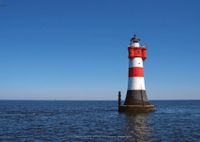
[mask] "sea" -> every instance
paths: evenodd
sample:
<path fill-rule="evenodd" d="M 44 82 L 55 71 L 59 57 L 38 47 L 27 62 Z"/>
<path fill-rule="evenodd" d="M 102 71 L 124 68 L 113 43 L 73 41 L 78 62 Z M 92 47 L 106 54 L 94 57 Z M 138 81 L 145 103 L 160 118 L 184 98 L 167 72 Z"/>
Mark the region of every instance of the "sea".
<path fill-rule="evenodd" d="M 172 142 L 200 142 L 200 100 L 176 101 L 152 101 L 150 102 L 156 106 L 156 111 L 151 113 L 140 113 L 136 114 L 132 113 L 119 113 L 117 110 L 117 101 L 4 101 L 0 101 L 0 142 L 14 141 L 21 142 L 30 142 L 34 141 L 39 142 L 47 141 L 60 142 L 101 142 Z"/>

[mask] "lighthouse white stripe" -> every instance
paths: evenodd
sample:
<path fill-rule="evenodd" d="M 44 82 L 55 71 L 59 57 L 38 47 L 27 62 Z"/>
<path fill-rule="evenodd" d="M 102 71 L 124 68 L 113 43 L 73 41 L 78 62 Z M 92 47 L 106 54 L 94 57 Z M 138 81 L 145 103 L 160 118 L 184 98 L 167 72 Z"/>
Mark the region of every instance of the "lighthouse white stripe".
<path fill-rule="evenodd" d="M 134 47 L 140 47 L 140 44 L 138 43 L 133 43 L 129 46 Z"/>
<path fill-rule="evenodd" d="M 145 90 L 145 84 L 144 77 L 129 77 L 128 82 L 128 90 Z"/>
<path fill-rule="evenodd" d="M 136 57 L 132 59 L 129 59 L 129 68 L 134 67 L 143 67 L 143 61 L 141 57 Z"/>

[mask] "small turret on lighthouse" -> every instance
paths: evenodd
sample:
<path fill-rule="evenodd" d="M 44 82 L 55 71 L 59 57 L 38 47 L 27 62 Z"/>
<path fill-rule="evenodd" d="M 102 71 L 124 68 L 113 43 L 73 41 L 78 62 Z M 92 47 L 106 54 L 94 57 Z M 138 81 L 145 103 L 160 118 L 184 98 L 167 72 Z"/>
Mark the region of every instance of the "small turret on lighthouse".
<path fill-rule="evenodd" d="M 128 77 L 128 88 L 124 105 L 119 105 L 119 111 L 133 111 L 144 112 L 153 111 L 155 110 L 154 105 L 151 105 L 148 100 L 146 91 L 145 86 L 144 74 L 143 61 L 145 61 L 146 57 L 146 49 L 145 47 L 141 47 L 139 42 L 140 40 L 140 38 L 136 37 L 136 35 L 134 35 L 134 37 L 130 39 L 130 44 L 128 48 L 128 52 L 129 52 L 128 56 L 129 60 Z"/>

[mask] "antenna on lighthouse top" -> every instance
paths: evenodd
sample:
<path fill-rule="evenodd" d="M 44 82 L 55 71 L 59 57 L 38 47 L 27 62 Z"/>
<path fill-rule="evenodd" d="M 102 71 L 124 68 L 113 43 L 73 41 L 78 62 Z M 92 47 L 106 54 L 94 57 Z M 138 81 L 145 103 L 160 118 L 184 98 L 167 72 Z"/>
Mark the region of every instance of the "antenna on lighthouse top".
<path fill-rule="evenodd" d="M 140 38 L 136 37 L 136 34 L 133 34 L 135 35 L 131 38 L 130 42 L 133 43 L 138 43 L 140 40 Z"/>

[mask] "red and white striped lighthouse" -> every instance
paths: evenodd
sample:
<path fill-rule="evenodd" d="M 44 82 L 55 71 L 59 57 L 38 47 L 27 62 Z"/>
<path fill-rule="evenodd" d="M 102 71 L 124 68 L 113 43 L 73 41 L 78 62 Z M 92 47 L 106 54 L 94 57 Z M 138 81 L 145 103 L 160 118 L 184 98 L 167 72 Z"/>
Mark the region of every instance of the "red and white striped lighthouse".
<path fill-rule="evenodd" d="M 129 60 L 128 79 L 128 88 L 126 98 L 124 105 L 140 105 L 149 104 L 146 93 L 145 85 L 144 74 L 143 62 L 146 58 L 146 49 L 145 47 L 141 47 L 139 42 L 140 40 L 135 34 L 134 36 L 131 40 L 131 42 L 128 48 L 129 55 L 128 56 Z"/>
<path fill-rule="evenodd" d="M 145 87 L 144 74 L 143 62 L 146 58 L 146 48 L 142 46 L 141 47 L 139 42 L 140 40 L 135 34 L 134 36 L 131 40 L 130 44 L 128 48 L 128 52 L 129 52 L 128 56 L 129 60 L 128 79 L 128 88 L 125 101 L 123 105 L 121 105 L 121 93 L 119 90 L 118 101 L 118 111 L 121 112 L 127 111 L 140 112 L 148 112 L 155 111 L 155 109 L 154 105 L 150 104 L 147 98 L 147 95 Z"/>

